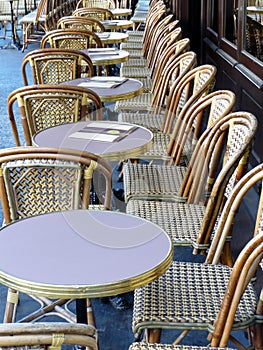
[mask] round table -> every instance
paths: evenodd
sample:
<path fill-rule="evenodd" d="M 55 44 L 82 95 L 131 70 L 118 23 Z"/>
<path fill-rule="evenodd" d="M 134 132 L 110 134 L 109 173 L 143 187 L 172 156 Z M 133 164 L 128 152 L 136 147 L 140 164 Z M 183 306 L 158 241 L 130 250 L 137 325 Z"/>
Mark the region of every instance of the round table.
<path fill-rule="evenodd" d="M 102 102 L 116 102 L 116 101 L 134 97 L 143 93 L 143 84 L 138 80 L 130 78 L 123 78 L 112 76 L 107 76 L 97 77 L 98 76 L 90 78 L 80 78 L 69 81 L 63 82 L 63 85 L 67 85 L 80 86 L 85 87 L 92 90 L 98 94 Z M 113 83 L 116 81 L 116 84 Z M 111 83 L 108 85 L 106 84 Z M 106 87 L 111 86 L 113 87 Z"/>
<path fill-rule="evenodd" d="M 40 215 L 17 221 L 2 228 L 0 235 L 0 283 L 19 291 L 30 294 L 52 298 L 78 299 L 109 296 L 130 291 L 149 283 L 157 278 L 167 270 L 173 260 L 173 246 L 170 238 L 160 227 L 144 219 L 123 213 L 110 211 L 72 210 L 73 211 L 56 212 Z M 47 259 L 39 258 L 39 249 L 49 254 Z"/>
<path fill-rule="evenodd" d="M 132 14 L 132 10 L 127 8 L 116 8 L 114 9 L 110 9 L 110 10 L 115 17 L 126 17 L 131 15 Z"/>
<path fill-rule="evenodd" d="M 64 124 L 44 129 L 33 136 L 33 144 L 36 146 L 40 146 L 77 149 L 78 150 L 90 152 L 101 156 L 109 161 L 118 161 L 122 159 L 127 159 L 134 158 L 148 151 L 151 147 L 153 135 L 151 131 L 143 127 L 132 124 L 107 121 L 80 121 L 82 122 Z M 118 139 L 113 137 L 109 139 L 112 134 L 118 136 L 118 134 L 122 137 Z M 127 132 L 123 132 L 124 128 Z"/>
<path fill-rule="evenodd" d="M 99 32 L 101 33 L 96 32 L 97 35 L 101 40 L 104 46 L 105 45 L 116 44 L 129 41 L 128 40 L 128 35 L 127 33 L 117 32 Z"/>
<path fill-rule="evenodd" d="M 120 30 L 127 29 L 133 27 L 134 23 L 132 22 L 134 21 L 128 20 L 120 19 L 122 20 L 109 20 L 101 21 L 101 22 L 104 26 L 106 30 L 111 30 L 115 31 L 116 30 Z"/>
<path fill-rule="evenodd" d="M 128 52 L 124 50 L 118 50 L 113 48 L 110 50 L 108 50 L 104 48 L 98 48 L 94 49 L 83 49 L 79 51 L 83 52 L 89 56 L 94 66 L 102 66 L 118 64 L 122 62 L 124 62 L 128 61 L 129 57 L 129 52 Z"/>

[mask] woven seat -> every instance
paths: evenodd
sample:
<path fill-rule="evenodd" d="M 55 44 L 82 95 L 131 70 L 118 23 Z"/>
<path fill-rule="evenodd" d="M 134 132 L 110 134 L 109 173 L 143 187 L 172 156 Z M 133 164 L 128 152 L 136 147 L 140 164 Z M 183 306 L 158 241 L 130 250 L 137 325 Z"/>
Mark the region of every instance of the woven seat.
<path fill-rule="evenodd" d="M 48 43 L 51 48 L 60 48 L 78 50 L 92 48 L 94 47 L 101 48 L 103 47 L 102 43 L 99 37 L 94 33 L 87 30 L 62 29 L 61 29 L 57 29 L 49 32 L 42 37 L 41 44 L 41 49 L 48 47 Z"/>
<path fill-rule="evenodd" d="M 211 346 L 227 346 L 228 341 L 232 330 L 245 329 L 256 324 L 258 319 L 260 326 L 260 318 L 256 318 L 257 293 L 251 280 L 255 274 L 263 255 L 263 235 L 260 220 L 262 216 L 262 202 L 259 201 L 254 221 L 254 233 L 250 234 L 250 240 L 242 250 L 235 262 L 234 267 L 218 264 L 226 238 L 231 232 L 239 207 L 248 192 L 257 183 L 263 179 L 263 167 L 261 163 L 249 172 L 237 183 L 225 205 L 205 263 L 182 262 L 174 261 L 169 270 L 160 278 L 144 287 L 135 290 L 132 330 L 138 338 L 142 331 L 146 329 L 146 336 L 149 341 L 158 342 L 159 335 L 156 329 L 174 329 L 184 331 L 173 344 L 178 343 L 189 330 L 207 330 L 210 334 Z M 253 326 L 252 339 L 257 339 L 256 331 L 261 339 L 261 344 L 257 344 L 256 348 L 262 348 L 262 326 L 258 328 Z"/>
<path fill-rule="evenodd" d="M 86 77 L 95 75 L 92 62 L 89 57 L 89 56 L 79 51 L 64 49 L 49 49 L 40 49 L 32 51 L 24 56 L 22 63 L 22 74 L 24 85 L 28 85 L 28 72 L 27 68 L 30 63 L 33 81 L 34 84 L 58 84 L 70 80 L 81 78 L 84 74 Z"/>
<path fill-rule="evenodd" d="M 18 147 L 20 148 L 3 149 L 0 153 L 0 167 L 1 171 L 0 178 L 0 194 L 5 224 L 31 216 L 57 211 L 76 209 L 89 209 L 89 204 L 98 204 L 104 211 L 111 208 L 111 166 L 98 156 L 81 151 L 35 147 Z M 32 296 L 33 299 L 40 303 L 39 309 L 23 318 L 23 322 L 29 322 L 40 319 L 50 314 L 58 316 L 69 322 L 76 322 L 76 316 L 67 307 L 67 300 L 52 301 L 47 298 Z M 16 317 L 16 309 L 18 301 L 18 292 L 9 287 L 7 298 L 4 322 L 14 322 Z M 88 300 L 90 308 L 87 313 L 90 320 L 94 319 L 90 302 Z M 95 195 L 97 203 L 93 201 Z M 61 307 L 66 303 L 65 308 Z"/>
<path fill-rule="evenodd" d="M 16 122 L 16 104 L 19 100 L 20 119 L 21 118 L 25 141 L 26 146 L 32 145 L 32 138 L 35 133 L 49 127 L 65 123 L 69 123 L 94 118 L 101 119 L 102 104 L 98 95 L 91 90 L 84 88 L 73 86 L 52 84 L 54 85 L 46 84 L 42 85 L 36 85 L 23 87 L 13 91 L 8 97 L 8 112 L 15 142 L 17 146 L 21 145 Z"/>
<path fill-rule="evenodd" d="M 126 209 L 127 213 L 145 218 L 155 223 L 164 229 L 170 236 L 175 245 L 190 245 L 202 251 L 209 247 L 212 232 L 224 200 L 230 196 L 234 185 L 244 173 L 246 169 L 251 143 L 255 134 L 257 123 L 254 116 L 244 112 L 237 112 L 228 115 L 215 123 L 213 127 L 203 134 L 205 138 L 203 146 L 208 147 L 204 153 L 201 146 L 198 154 L 193 155 L 193 161 L 186 170 L 182 181 L 182 167 L 166 166 L 148 168 L 145 172 L 145 181 L 142 166 L 142 174 L 137 177 L 138 181 L 133 181 L 129 188 L 140 187 L 145 199 L 129 199 Z M 222 133 L 221 126 L 228 128 L 228 135 Z M 147 173 L 151 174 L 147 183 Z M 225 159 L 219 164 L 218 159 Z M 139 167 L 131 166 L 138 171 Z M 229 146 L 223 147 L 224 142 Z M 220 137 L 226 138 L 223 142 Z M 147 200 L 148 198 L 155 199 L 159 200 Z M 178 187 L 178 193 L 175 192 Z"/>
<path fill-rule="evenodd" d="M 0 345 L 1 349 L 10 350 L 30 350 L 28 349 L 42 350 L 55 349 L 60 350 L 62 345 L 76 345 L 86 347 L 91 350 L 98 350 L 97 339 L 97 332 L 95 328 L 91 326 L 82 324 L 69 324 L 58 322 L 42 322 L 33 324 L 31 323 L 15 324 L 11 323 L 7 324 L 0 324 Z"/>
<path fill-rule="evenodd" d="M 147 65 L 137 67 L 133 64 L 137 63 L 131 59 L 131 65 L 126 65 L 121 65 L 120 74 L 121 76 L 134 77 L 141 77 L 143 78 L 148 77 L 153 78 L 155 74 L 158 74 L 160 69 L 160 64 L 163 68 L 171 55 L 177 53 L 180 49 L 180 53 L 187 51 L 189 47 L 189 39 L 184 39 L 180 40 L 181 34 L 181 28 L 175 28 L 175 29 L 163 37 L 158 43 L 151 58 L 146 61 L 148 61 Z"/>
<path fill-rule="evenodd" d="M 219 350 L 218 348 L 214 347 L 203 346 L 179 345 L 176 346 L 169 344 L 147 343 L 145 342 L 134 342 L 129 348 L 129 350 Z M 234 349 L 228 348 L 219 348 L 222 350 L 232 350 Z"/>
<path fill-rule="evenodd" d="M 190 70 L 196 66 L 196 54 L 191 51 L 183 53 L 176 58 L 170 57 L 170 59 L 158 76 L 156 75 L 151 89 L 151 93 L 145 93 L 138 96 L 132 99 L 120 101 L 116 102 L 115 110 L 117 111 L 136 110 L 151 111 L 154 113 L 158 112 L 165 105 L 167 96 L 171 87 L 174 82 L 182 77 Z M 121 115 L 118 119 L 124 119 Z M 134 116 L 136 120 L 136 115 L 134 115 Z M 133 118 L 129 119 L 133 121 Z"/>

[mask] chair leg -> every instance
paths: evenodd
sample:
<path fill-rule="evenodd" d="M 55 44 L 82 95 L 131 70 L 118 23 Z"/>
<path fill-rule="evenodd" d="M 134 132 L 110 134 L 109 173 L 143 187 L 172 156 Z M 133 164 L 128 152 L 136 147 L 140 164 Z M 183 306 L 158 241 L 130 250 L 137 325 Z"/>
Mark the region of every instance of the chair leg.
<path fill-rule="evenodd" d="M 150 343 L 160 343 L 161 337 L 161 329 L 148 329 L 146 334 L 147 340 Z"/>
<path fill-rule="evenodd" d="M 93 326 L 96 327 L 95 315 L 94 314 L 92 305 L 92 301 L 89 297 L 86 301 L 87 309 L 87 320 L 88 324 Z"/>
<path fill-rule="evenodd" d="M 9 287 L 7 294 L 7 298 L 6 305 L 5 309 L 3 322 L 6 323 L 11 323 L 15 321 L 15 317 L 17 306 L 19 299 L 19 292 L 10 288 Z"/>

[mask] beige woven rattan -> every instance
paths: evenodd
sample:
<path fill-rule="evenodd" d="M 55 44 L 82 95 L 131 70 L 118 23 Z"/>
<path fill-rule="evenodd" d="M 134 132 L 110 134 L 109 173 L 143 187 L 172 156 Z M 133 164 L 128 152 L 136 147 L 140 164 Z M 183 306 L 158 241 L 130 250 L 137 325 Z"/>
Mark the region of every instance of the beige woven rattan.
<path fill-rule="evenodd" d="M 87 30 L 91 32 L 104 32 L 106 31 L 104 25 L 98 20 L 94 18 L 83 17 L 79 16 L 65 16 L 58 20 L 57 27 L 59 29 L 68 29 L 66 28 L 81 30 Z"/>
<path fill-rule="evenodd" d="M 115 17 L 112 12 L 108 9 L 99 7 L 85 7 L 83 8 L 79 8 L 74 11 L 72 15 L 75 16 L 82 16 L 92 18 L 94 18 L 100 21 L 107 20 L 115 19 Z"/>
<path fill-rule="evenodd" d="M 116 111 L 122 111 L 125 113 L 119 115 L 119 119 L 125 121 L 134 122 L 134 118 L 138 113 L 138 111 L 151 112 L 154 114 L 160 112 L 161 109 L 165 107 L 166 100 L 170 89 L 175 80 L 179 81 L 187 72 L 195 67 L 197 63 L 196 55 L 193 51 L 189 51 L 182 54 L 175 58 L 172 55 L 162 71 L 161 71 L 159 75 L 155 75 L 153 82 L 152 87 L 150 92 L 142 94 L 132 99 L 117 102 L 115 108 Z M 125 111 L 129 110 L 137 110 L 137 113 L 126 114 Z"/>
<path fill-rule="evenodd" d="M 56 211 L 76 209 L 85 209 L 89 208 L 103 210 L 110 209 L 111 203 L 111 166 L 103 159 L 95 155 L 80 151 L 34 147 L 18 147 L 20 148 L 3 149 L 0 153 L 0 194 L 5 224 L 31 216 Z M 70 322 L 76 321 L 76 316 L 70 311 L 61 306 L 69 301 L 65 300 L 51 301 L 47 298 L 31 296 L 40 303 L 40 308 L 31 314 L 24 317 L 22 322 L 29 322 L 40 319 L 49 313 L 57 315 Z M 18 301 L 18 292 L 9 288 L 4 319 L 5 322 L 14 322 L 16 315 L 16 309 Z M 93 206 L 93 197 L 96 193 L 98 203 Z M 92 320 L 92 311 L 88 311 L 88 315 Z M 94 195 L 91 197 L 91 190 Z"/>
<path fill-rule="evenodd" d="M 28 80 L 28 65 L 30 65 L 32 76 L 32 84 L 58 84 L 70 80 L 81 78 L 82 76 L 89 77 L 94 75 L 94 71 L 92 62 L 89 56 L 79 51 L 64 49 L 47 49 L 40 49 L 32 51 L 25 55 L 22 62 L 22 75 L 25 86 L 29 85 Z"/>
<path fill-rule="evenodd" d="M 102 104 L 98 95 L 91 90 L 75 86 L 51 84 L 46 84 L 42 85 L 36 85 L 23 87 L 13 91 L 8 97 L 8 112 L 15 142 L 17 146 L 21 145 L 16 122 L 16 105 L 18 102 L 24 137 L 26 146 L 32 145 L 32 136 L 37 132 L 49 127 L 55 126 L 64 123 L 69 123 L 92 118 L 101 119 Z"/>
<path fill-rule="evenodd" d="M 192 345 L 194 346 L 188 345 L 177 345 L 177 346 L 169 344 L 148 343 L 145 342 L 134 342 L 129 348 L 129 350 L 233 350 L 235 349 L 227 348 L 221 348 L 206 346 L 198 346 Z"/>
<path fill-rule="evenodd" d="M 31 323 L 16 324 L 12 323 L 0 325 L 0 345 L 1 349 L 10 350 L 27 350 L 31 349 L 38 350 L 42 350 L 55 349 L 60 350 L 63 345 L 76 345 L 85 347 L 91 350 L 98 350 L 97 339 L 97 332 L 95 328 L 91 326 L 82 324 L 71 324 L 59 322 L 41 322 L 33 324 Z"/>
<path fill-rule="evenodd" d="M 191 157 L 196 144 L 201 133 L 201 126 L 203 131 L 215 122 L 232 111 L 235 103 L 235 97 L 234 93 L 228 90 L 218 90 L 200 98 L 186 109 L 182 110 L 177 118 L 171 135 L 158 132 L 156 129 L 151 128 L 153 132 L 153 145 L 150 151 L 149 151 L 140 157 L 146 159 L 153 161 L 163 159 L 165 164 L 167 163 L 175 165 L 187 165 Z M 125 169 L 127 180 L 127 193 L 131 194 L 129 186 L 133 170 L 129 171 L 129 165 Z M 133 165 L 139 173 L 140 171 L 141 164 Z M 147 174 L 145 178 L 146 184 L 148 179 Z M 149 125 L 143 125 L 148 128 L 149 128 Z M 150 189 L 147 189 L 149 195 Z M 136 181 L 133 177 L 132 181 Z M 140 194 L 135 191 L 136 194 Z M 151 173 L 150 167 L 149 172 Z"/>
<path fill-rule="evenodd" d="M 158 66 L 162 63 L 163 67 L 172 53 L 176 52 L 177 46 L 175 47 L 172 45 L 178 42 L 182 45 L 185 42 L 180 40 L 182 32 L 180 26 L 179 28 L 175 28 L 170 32 L 162 37 L 157 43 L 154 47 L 152 53 L 148 54 L 151 55 L 145 61 L 140 58 L 139 60 L 130 58 L 129 60 L 132 61 L 127 65 L 121 65 L 120 74 L 122 76 L 137 78 L 139 77 L 146 78 L 153 78 L 158 72 Z"/>
<path fill-rule="evenodd" d="M 154 222 L 163 228 L 170 236 L 175 245 L 189 245 L 203 251 L 209 247 L 211 234 L 224 202 L 231 194 L 234 185 L 242 176 L 246 170 L 251 146 L 257 127 L 257 122 L 254 116 L 245 112 L 237 112 L 228 115 L 216 122 L 212 128 L 203 133 L 200 139 L 204 141 L 197 145 L 188 168 L 182 176 L 182 167 L 160 167 L 160 173 L 152 171 L 153 176 L 163 189 L 163 195 L 159 192 L 159 198 L 167 198 L 163 201 L 157 200 L 147 200 L 147 194 L 144 199 L 129 199 L 126 209 L 127 213 L 139 216 Z M 174 192 L 170 194 L 167 190 L 169 186 L 175 189 L 178 185 L 177 199 Z M 230 259 L 226 251 L 225 260 Z M 143 183 L 143 176 L 139 180 Z M 148 187 L 144 183 L 144 188 Z"/>
<path fill-rule="evenodd" d="M 152 283 L 135 291 L 135 295 L 133 315 L 133 331 L 138 337 L 143 330 L 147 331 L 146 337 L 151 341 L 158 335 L 157 329 L 175 329 L 183 331 L 181 338 L 191 330 L 207 330 L 210 334 L 211 346 L 226 347 L 229 339 L 233 340 L 232 330 L 245 329 L 255 325 L 261 319 L 257 317 L 257 293 L 251 280 L 255 274 L 263 255 L 262 210 L 262 194 L 258 203 L 258 209 L 255 215 L 254 223 L 255 227 L 254 233 L 250 233 L 250 240 L 240 253 L 233 267 L 221 265 L 219 261 L 226 238 L 232 230 L 233 224 L 240 205 L 246 194 L 257 182 L 263 180 L 263 167 L 261 163 L 244 176 L 234 188 L 228 200 L 225 205 L 205 264 L 199 263 L 174 261 L 168 272 Z M 252 344 L 258 349 L 262 348 L 262 325 L 258 328 L 253 326 L 252 338 L 261 340 L 261 344 Z M 180 340 L 179 338 L 175 341 L 176 345 Z M 154 341 L 159 341 L 157 336 Z"/>
<path fill-rule="evenodd" d="M 89 7 L 100 7 L 108 9 L 115 8 L 115 4 L 114 0 L 79 0 L 77 4 L 76 9 L 80 8 Z"/>
<path fill-rule="evenodd" d="M 92 48 L 96 47 L 99 48 L 103 47 L 102 43 L 99 37 L 94 33 L 87 30 L 62 29 L 61 29 L 57 29 L 49 32 L 42 37 L 41 44 L 41 48 L 45 48 L 49 46 L 52 48 L 60 48 L 78 50 Z"/>

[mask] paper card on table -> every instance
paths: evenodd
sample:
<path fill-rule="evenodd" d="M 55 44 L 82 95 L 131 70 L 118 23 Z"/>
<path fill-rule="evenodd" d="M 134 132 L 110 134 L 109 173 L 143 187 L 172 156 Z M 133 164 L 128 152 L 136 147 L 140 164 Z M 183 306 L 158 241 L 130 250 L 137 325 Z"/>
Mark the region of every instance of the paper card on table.
<path fill-rule="evenodd" d="M 99 123 L 94 122 L 89 124 L 83 128 L 76 132 L 75 132 L 68 137 L 73 138 L 91 140 L 109 142 L 115 142 L 121 140 L 132 132 L 137 129 L 137 126 L 127 124 L 105 123 Z"/>
<path fill-rule="evenodd" d="M 78 86 L 87 87 L 87 88 L 91 87 L 104 88 L 114 88 L 122 84 L 128 80 L 129 79 L 125 78 L 117 79 L 121 77 L 109 77 L 115 79 L 108 79 L 108 77 L 92 77 L 94 78 L 89 78 L 89 80 L 87 80 L 78 84 Z M 103 79 L 98 79 L 101 78 Z"/>

